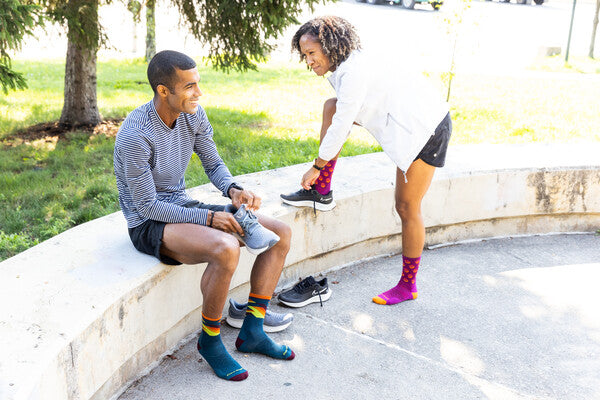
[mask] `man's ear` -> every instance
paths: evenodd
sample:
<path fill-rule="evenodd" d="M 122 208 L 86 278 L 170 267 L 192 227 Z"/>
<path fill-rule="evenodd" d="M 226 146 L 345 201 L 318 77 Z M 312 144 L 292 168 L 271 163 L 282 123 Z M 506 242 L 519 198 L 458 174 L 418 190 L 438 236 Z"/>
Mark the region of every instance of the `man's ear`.
<path fill-rule="evenodd" d="M 159 96 L 165 98 L 168 94 L 170 92 L 168 88 L 165 85 L 159 84 L 156 89 Z"/>

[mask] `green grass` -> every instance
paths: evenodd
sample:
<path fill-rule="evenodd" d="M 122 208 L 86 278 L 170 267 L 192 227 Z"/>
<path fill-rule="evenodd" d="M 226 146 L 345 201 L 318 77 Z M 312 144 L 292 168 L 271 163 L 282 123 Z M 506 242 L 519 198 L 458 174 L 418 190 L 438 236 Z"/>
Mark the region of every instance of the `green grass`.
<path fill-rule="evenodd" d="M 29 126 L 58 119 L 62 106 L 64 63 L 58 62 L 17 62 L 14 67 L 28 76 L 29 89 L 0 97 L 0 140 L 5 139 L 0 146 L 0 260 L 16 254 L 73 226 L 118 210 L 117 193 L 112 167 L 113 137 L 76 132 L 57 139 L 28 142 L 6 141 L 7 137 Z M 234 175 L 249 173 L 308 161 L 317 154 L 322 102 L 334 94 L 326 80 L 316 77 L 299 64 L 270 64 L 261 66 L 259 72 L 223 74 L 201 66 L 202 103 L 215 130 L 215 140 L 223 158 Z M 565 79 L 563 73 L 557 79 L 545 77 L 500 77 L 477 75 L 458 75 L 454 78 L 451 101 L 454 123 L 453 144 L 600 141 L 600 116 L 594 109 L 600 89 L 600 80 Z M 120 118 L 151 98 L 151 90 L 146 83 L 145 65 L 141 60 L 100 62 L 98 66 L 98 100 L 100 111 L 105 118 Z M 343 157 L 381 150 L 376 142 L 361 129 L 355 128 L 344 148 Z M 195 155 L 186 174 L 188 188 L 208 182 Z"/>

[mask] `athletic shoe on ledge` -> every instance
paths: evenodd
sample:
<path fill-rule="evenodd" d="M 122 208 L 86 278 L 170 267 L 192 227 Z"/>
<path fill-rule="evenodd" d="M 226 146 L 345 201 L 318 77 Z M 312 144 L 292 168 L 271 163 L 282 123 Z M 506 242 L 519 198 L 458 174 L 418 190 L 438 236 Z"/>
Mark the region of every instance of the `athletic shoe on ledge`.
<path fill-rule="evenodd" d="M 322 211 L 331 211 L 336 205 L 332 195 L 333 191 L 330 191 L 327 195 L 322 195 L 313 188 L 309 190 L 303 189 L 303 188 L 296 192 L 288 194 L 281 194 L 280 196 L 283 202 L 290 205 L 300 207 L 311 207 L 314 209 Z"/>
<path fill-rule="evenodd" d="M 294 316 L 290 313 L 282 314 L 273 312 L 267 309 L 264 320 L 263 328 L 265 332 L 269 333 L 282 331 L 288 327 L 292 323 Z M 229 299 L 229 307 L 226 323 L 232 327 L 240 329 L 242 326 L 246 313 L 247 303 L 241 304 L 232 299 Z"/>
<path fill-rule="evenodd" d="M 285 305 L 291 307 L 302 307 L 311 303 L 320 302 L 322 307 L 322 302 L 328 300 L 331 295 L 331 290 L 328 286 L 327 279 L 326 277 L 319 281 L 315 281 L 314 277 L 310 276 L 295 285 L 291 289 L 281 292 L 278 296 L 278 300 Z"/>

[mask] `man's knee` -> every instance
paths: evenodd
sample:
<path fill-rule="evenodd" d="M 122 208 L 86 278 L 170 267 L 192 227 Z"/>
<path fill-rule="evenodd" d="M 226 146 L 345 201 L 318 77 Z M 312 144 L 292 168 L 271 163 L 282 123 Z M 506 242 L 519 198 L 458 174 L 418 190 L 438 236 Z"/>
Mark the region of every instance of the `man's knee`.
<path fill-rule="evenodd" d="M 233 235 L 222 235 L 214 244 L 211 249 L 210 258 L 218 263 L 220 267 L 225 269 L 232 274 L 237 267 L 240 255 L 240 246 L 238 241 Z"/>
<path fill-rule="evenodd" d="M 278 223 L 273 231 L 281 238 L 278 244 L 281 251 L 285 250 L 286 254 L 289 251 L 291 242 L 292 232 L 291 228 L 287 224 L 278 221 Z"/>

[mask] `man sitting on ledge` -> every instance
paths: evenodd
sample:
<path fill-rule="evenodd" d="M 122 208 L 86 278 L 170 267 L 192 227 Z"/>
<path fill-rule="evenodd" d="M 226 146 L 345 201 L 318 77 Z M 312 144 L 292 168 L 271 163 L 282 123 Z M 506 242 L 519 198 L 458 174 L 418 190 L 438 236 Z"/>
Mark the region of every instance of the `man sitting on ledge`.
<path fill-rule="evenodd" d="M 286 224 L 265 216 L 255 216 L 252 212 L 260 207 L 261 199 L 250 191 L 244 189 L 237 184 L 218 153 L 213 138 L 213 130 L 198 100 L 202 94 L 199 87 L 199 75 L 194 60 L 184 54 L 173 51 L 161 51 L 149 62 L 147 75 L 155 96 L 151 101 L 137 108 L 127 116 L 117 134 L 114 153 L 114 166 L 119 194 L 119 202 L 128 224 L 130 239 L 139 251 L 155 256 L 162 262 L 170 265 L 208 263 L 200 283 L 203 300 L 202 316 L 203 320 L 202 332 L 198 341 L 198 350 L 220 378 L 239 382 L 249 375 L 228 353 L 220 339 L 220 320 L 233 274 L 238 264 L 241 245 L 245 244 L 249 251 L 258 255 L 253 266 L 250 279 L 251 290 L 245 319 L 236 342 L 236 348 L 243 352 L 256 352 L 280 359 L 292 360 L 296 356 L 288 346 L 276 344 L 263 332 L 263 323 L 268 303 L 279 279 L 290 246 L 291 230 Z M 193 152 L 197 154 L 209 179 L 233 203 L 226 206 L 204 204 L 192 199 L 186 194 L 184 174 Z"/>

